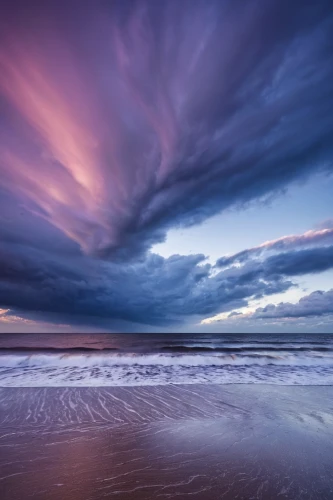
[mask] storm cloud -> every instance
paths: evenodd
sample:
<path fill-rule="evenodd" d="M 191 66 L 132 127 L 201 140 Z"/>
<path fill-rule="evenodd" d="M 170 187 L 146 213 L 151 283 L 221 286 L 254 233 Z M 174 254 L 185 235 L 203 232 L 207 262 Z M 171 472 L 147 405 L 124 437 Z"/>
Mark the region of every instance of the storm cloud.
<path fill-rule="evenodd" d="M 328 246 L 333 245 L 333 228 L 330 227 L 329 221 L 327 221 L 328 227 L 318 230 L 311 230 L 301 235 L 295 235 L 285 236 L 272 241 L 268 241 L 258 246 L 244 250 L 233 255 L 220 258 L 215 265 L 218 267 L 227 267 L 235 263 L 243 263 L 252 258 L 254 258 L 274 252 L 280 252 L 284 250 L 296 250 L 305 249 L 313 247 Z"/>
<path fill-rule="evenodd" d="M 11 246 L 6 249 L 3 244 L 0 256 L 1 267 L 0 284 L 0 303 L 5 307 L 16 310 L 68 314 L 76 316 L 84 315 L 99 318 L 117 319 L 150 324 L 167 324 L 178 323 L 191 316 L 201 316 L 246 305 L 248 298 L 257 293 L 269 294 L 287 289 L 291 284 L 274 278 L 271 283 L 266 283 L 259 279 L 255 281 L 251 280 L 235 279 L 231 285 L 229 278 L 211 275 L 211 265 L 206 263 L 203 255 L 180 256 L 175 255 L 167 259 L 155 254 L 148 254 L 143 260 L 130 264 L 114 264 L 79 256 L 74 259 L 60 260 L 35 249 L 20 248 Z"/>
<path fill-rule="evenodd" d="M 258 308 L 252 316 L 259 318 L 297 318 L 314 316 L 333 315 L 333 289 L 326 292 L 320 291 L 315 291 L 308 295 L 301 298 L 296 304 L 288 303 L 280 303 L 277 305 L 270 304 L 263 308 Z"/>
<path fill-rule="evenodd" d="M 154 243 L 162 241 L 168 228 L 195 224 L 224 209 L 277 191 L 291 181 L 323 169 L 330 170 L 333 144 L 333 97 L 332 92 L 333 66 L 331 62 L 333 23 L 331 1 L 258 0 L 254 2 L 223 0 L 116 1 L 48 2 L 5 2 L 2 7 L 0 49 L 0 89 L 2 102 L 0 184 L 7 191 L 20 199 L 26 209 L 52 224 L 81 246 L 84 252 L 105 257 L 118 255 L 124 258 L 144 252 Z"/>
<path fill-rule="evenodd" d="M 149 252 L 140 259 L 129 262 L 112 262 L 93 258 L 79 253 L 75 255 L 56 253 L 23 245 L 4 243 L 0 245 L 0 305 L 23 315 L 39 312 L 47 319 L 49 314 L 70 315 L 72 323 L 79 322 L 83 315 L 92 324 L 97 324 L 100 319 L 113 321 L 118 320 L 154 325 L 178 325 L 189 320 L 201 320 L 212 315 L 245 307 L 252 300 L 283 292 L 298 285 L 291 278 L 320 272 L 333 268 L 333 246 L 323 247 L 279 253 L 264 260 L 253 259 L 240 266 L 231 266 L 216 273 L 216 267 L 208 263 L 203 254 L 183 256 L 177 254 L 167 258 Z"/>
<path fill-rule="evenodd" d="M 93 323 L 101 318 L 159 325 L 180 324 L 188 318 L 200 318 L 246 306 L 251 300 L 285 291 L 297 285 L 292 278 L 333 268 L 333 230 L 331 226 L 298 235 L 287 236 L 229 256 L 222 256 L 213 267 L 204 255 L 174 255 L 166 259 L 151 252 L 153 244 L 163 241 L 169 229 L 195 225 L 228 208 L 239 207 L 252 200 L 264 200 L 282 191 L 289 183 L 306 179 L 316 172 L 332 173 L 333 133 L 333 12 L 331 0 L 312 1 L 258 0 L 246 2 L 235 0 L 132 0 L 96 1 L 17 0 L 1 2 L 0 27 L 0 306 L 21 314 L 70 315 L 74 322 L 84 315 Z"/>

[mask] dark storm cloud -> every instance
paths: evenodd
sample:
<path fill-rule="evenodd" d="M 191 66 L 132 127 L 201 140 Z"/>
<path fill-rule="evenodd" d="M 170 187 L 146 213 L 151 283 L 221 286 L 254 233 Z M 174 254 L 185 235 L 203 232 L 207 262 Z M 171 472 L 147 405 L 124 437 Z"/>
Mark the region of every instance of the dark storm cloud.
<path fill-rule="evenodd" d="M 333 268 L 333 246 L 322 247 L 278 253 L 263 260 L 256 259 L 248 260 L 241 266 L 232 266 L 222 271 L 216 275 L 216 279 L 220 279 L 224 282 L 228 282 L 230 287 L 240 283 L 244 285 L 255 282 L 259 280 L 267 284 L 271 283 L 279 283 L 290 277 L 294 277 L 323 272 Z M 259 298 L 263 295 L 258 288 L 258 292 L 255 297 Z"/>
<path fill-rule="evenodd" d="M 249 300 L 283 292 L 295 285 L 289 277 L 319 272 L 333 267 L 333 247 L 327 247 L 281 253 L 264 261 L 253 260 L 240 267 L 231 267 L 216 274 L 213 266 L 205 262 L 205 255 L 173 256 L 166 259 L 158 255 L 149 253 L 143 259 L 126 263 L 112 263 L 84 256 L 61 256 L 25 246 L 2 244 L 0 248 L 0 303 L 5 307 L 24 313 L 38 312 L 43 314 L 52 313 L 72 316 L 72 322 L 80 322 L 80 317 L 89 317 L 92 324 L 102 319 L 121 320 L 156 325 L 165 325 L 182 322 L 192 317 L 201 318 L 246 306 Z"/>
<path fill-rule="evenodd" d="M 256 247 L 250 248 L 242 251 L 230 256 L 223 257 L 217 260 L 216 267 L 228 267 L 235 263 L 243 263 L 252 258 L 255 258 L 271 252 L 281 252 L 285 250 L 308 248 L 333 244 L 333 229 L 330 224 L 330 221 L 325 221 L 323 224 L 321 229 L 309 231 L 301 235 L 293 235 L 282 237 L 278 239 L 266 242 Z"/>
<path fill-rule="evenodd" d="M 25 205 L 79 244 L 85 252 L 104 256 L 117 254 L 123 258 L 143 252 L 154 243 L 162 240 L 168 227 L 194 224 L 232 205 L 237 205 L 279 190 L 289 182 L 321 169 L 330 169 L 333 149 L 333 68 L 332 61 L 333 21 L 331 0 L 260 0 L 245 2 L 230 0 L 136 1 L 94 2 L 65 1 L 4 2 L 0 24 L 0 88 L 2 105 L 0 183 L 7 191 L 24 200 Z"/>
<path fill-rule="evenodd" d="M 316 273 L 325 271 L 333 267 L 333 246 L 302 250 L 282 253 L 268 258 L 263 265 L 263 269 L 266 276 L 270 276 L 275 274 L 287 276 L 295 276 Z"/>
<path fill-rule="evenodd" d="M 286 238 L 272 243 L 273 256 L 261 248 L 249 249 L 231 258 L 222 257 L 218 264 L 229 268 L 220 271 L 205 262 L 204 255 L 161 257 L 148 252 L 152 244 L 163 240 L 168 228 L 193 225 L 227 208 L 276 193 L 293 180 L 304 178 L 317 170 L 332 170 L 333 136 L 333 10 L 331 0 L 259 0 L 244 2 L 235 0 L 101 1 L 15 1 L 1 3 L 0 31 L 0 305 L 26 314 L 39 313 L 92 317 L 164 325 L 193 316 L 202 317 L 245 306 L 249 300 L 284 291 L 294 285 L 289 278 L 332 268 L 331 232 L 302 235 L 296 242 Z"/>
<path fill-rule="evenodd" d="M 249 279 L 242 276 L 232 278 L 222 275 L 214 276 L 211 265 L 206 263 L 203 255 L 180 256 L 176 255 L 166 259 L 155 254 L 148 254 L 143 260 L 130 264 L 115 264 L 78 256 L 74 259 L 62 259 L 28 247 L 2 245 L 0 255 L 0 302 L 3 307 L 29 312 L 58 313 L 80 316 L 89 316 L 97 318 L 119 319 L 150 324 L 169 324 L 193 316 L 203 316 L 223 311 L 245 306 L 250 297 L 260 294 L 264 295 L 283 291 L 291 286 L 291 282 L 275 277 L 269 282 L 263 281 L 259 276 L 255 279 Z"/>
<path fill-rule="evenodd" d="M 252 316 L 255 318 L 297 318 L 314 316 L 333 315 L 333 289 L 326 292 L 320 291 L 316 291 L 308 295 L 301 298 L 296 304 L 288 303 L 281 303 L 277 305 L 270 304 L 263 308 L 258 308 Z"/>

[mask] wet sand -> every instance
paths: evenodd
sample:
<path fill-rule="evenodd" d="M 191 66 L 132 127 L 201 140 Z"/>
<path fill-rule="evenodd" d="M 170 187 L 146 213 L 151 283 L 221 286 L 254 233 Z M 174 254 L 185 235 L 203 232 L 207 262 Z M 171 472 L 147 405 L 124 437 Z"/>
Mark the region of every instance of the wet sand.
<path fill-rule="evenodd" d="M 121 500 L 172 499 L 194 498 L 199 500 L 302 499 L 333 500 L 333 387 L 320 387 L 245 385 L 185 385 L 179 386 L 89 388 L 0 388 L 0 500 L 93 500 L 113 498 Z"/>

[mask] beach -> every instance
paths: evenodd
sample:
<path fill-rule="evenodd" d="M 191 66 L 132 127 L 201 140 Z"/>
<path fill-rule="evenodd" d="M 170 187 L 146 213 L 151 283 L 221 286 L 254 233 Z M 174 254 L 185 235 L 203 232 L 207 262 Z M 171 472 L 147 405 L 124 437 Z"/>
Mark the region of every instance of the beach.
<path fill-rule="evenodd" d="M 331 469 L 333 458 L 333 390 L 331 386 L 322 387 L 299 386 L 190 384 L 177 385 L 122 387 L 32 387 L 0 388 L 0 499 L 5 500 L 94 500 L 113 498 L 121 500 L 171 499 L 195 498 L 199 500 L 266 499 L 312 499 L 329 500 L 333 498 L 333 476 Z"/>
<path fill-rule="evenodd" d="M 333 500 L 333 0 L 0 0 L 0 500 Z"/>
<path fill-rule="evenodd" d="M 135 500 L 175 499 L 225 500 L 331 500 L 333 496 L 333 367 L 333 338 L 327 335 L 148 335 L 2 335 L 0 339 L 0 500 L 100 500 L 104 499 Z"/>

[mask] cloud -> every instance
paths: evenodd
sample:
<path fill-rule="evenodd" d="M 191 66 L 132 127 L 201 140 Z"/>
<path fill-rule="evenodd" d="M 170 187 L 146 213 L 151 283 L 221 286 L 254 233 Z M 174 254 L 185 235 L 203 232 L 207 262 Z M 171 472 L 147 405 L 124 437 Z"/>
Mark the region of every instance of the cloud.
<path fill-rule="evenodd" d="M 318 226 L 319 229 L 323 229 L 328 228 L 333 229 L 333 220 L 332 218 L 330 219 L 326 219 L 326 220 L 321 222 Z"/>
<path fill-rule="evenodd" d="M 228 282 L 230 286 L 241 283 L 250 283 L 256 280 L 262 280 L 267 283 L 277 282 L 288 277 L 319 273 L 333 268 L 333 245 L 315 248 L 311 248 L 278 253 L 265 259 L 252 259 L 248 260 L 242 265 L 233 265 L 221 271 L 216 275 L 216 279 Z M 224 262 L 224 257 L 218 260 Z"/>
<path fill-rule="evenodd" d="M 243 313 L 235 311 L 231 312 L 228 316 L 228 318 L 236 317 L 238 316 L 242 316 Z"/>
<path fill-rule="evenodd" d="M 230 207 L 239 207 L 253 199 L 263 199 L 281 191 L 288 183 L 305 178 L 318 171 L 331 172 L 333 147 L 332 80 L 331 50 L 333 27 L 331 0 L 317 2 L 266 0 L 245 3 L 232 0 L 191 0 L 160 2 L 152 0 L 77 2 L 4 1 L 0 23 L 0 233 L 0 307 L 10 310 L 5 317 L 58 317 L 61 323 L 85 321 L 89 324 L 122 322 L 166 326 L 247 306 L 251 300 L 283 292 L 294 286 L 293 277 L 333 268 L 333 231 L 330 225 L 301 235 L 287 236 L 221 259 L 212 267 L 203 255 L 175 256 L 165 259 L 149 251 L 153 244 L 162 241 L 170 227 L 190 226 Z"/>
<path fill-rule="evenodd" d="M 326 292 L 322 291 L 316 291 L 308 295 L 303 297 L 295 304 L 282 302 L 277 305 L 270 304 L 263 308 L 258 308 L 252 316 L 255 318 L 298 318 L 314 316 L 333 315 L 333 289 Z"/>
<path fill-rule="evenodd" d="M 290 252 L 285 252 L 268 258 L 263 264 L 263 271 L 266 276 L 269 276 L 275 274 L 280 274 L 286 276 L 295 276 L 316 273 L 325 271 L 333 267 L 333 244 L 332 246 L 301 250 Z"/>
<path fill-rule="evenodd" d="M 61 322 L 72 323 L 84 321 L 88 324 L 98 324 L 102 321 L 108 321 L 110 326 L 118 321 L 161 326 L 174 325 L 245 307 L 252 300 L 283 292 L 296 285 L 290 278 L 311 273 L 317 273 L 333 268 L 333 246 L 281 252 L 264 260 L 253 259 L 240 266 L 232 266 L 216 273 L 216 267 L 206 262 L 206 257 L 201 254 L 184 256 L 176 255 L 167 258 L 151 253 L 130 262 L 110 262 L 79 254 L 53 252 L 49 250 L 15 243 L 1 243 L 0 248 L 0 304 L 14 312 L 28 316 L 38 313 L 48 319 L 48 315 L 58 314 Z"/>
<path fill-rule="evenodd" d="M 274 240 L 268 241 L 256 247 L 244 250 L 233 255 L 220 258 L 216 263 L 216 267 L 227 267 L 235 263 L 242 263 L 254 257 L 258 257 L 269 252 L 280 252 L 284 250 L 300 249 L 304 247 L 308 248 L 325 245 L 333 245 L 333 228 L 330 227 L 328 220 L 324 222 L 328 225 L 319 230 L 311 230 L 301 235 L 295 235 L 285 236 Z"/>
<path fill-rule="evenodd" d="M 252 279 L 243 276 L 235 277 L 230 281 L 230 276 L 214 275 L 211 264 L 205 263 L 205 256 L 199 254 L 187 256 L 174 255 L 166 259 L 158 255 L 149 253 L 145 258 L 130 264 L 112 263 L 81 256 L 71 258 L 47 253 L 43 251 L 19 245 L 2 244 L 0 254 L 0 303 L 7 308 L 25 313 L 37 312 L 46 314 L 72 315 L 72 322 L 79 321 L 82 316 L 90 318 L 91 323 L 97 322 L 101 319 L 112 321 L 120 320 L 145 324 L 162 325 L 178 324 L 189 318 L 200 317 L 245 306 L 249 298 L 259 294 L 267 295 L 286 290 L 293 284 L 289 281 L 274 277 L 270 280 Z"/>
<path fill-rule="evenodd" d="M 0 25 L 0 90 L 2 102 L 0 184 L 2 189 L 24 203 L 26 209 L 41 219 L 41 231 L 46 220 L 79 245 L 86 254 L 126 258 L 146 252 L 152 244 L 163 240 L 169 227 L 195 224 L 222 210 L 277 191 L 290 182 L 322 169 L 330 170 L 333 149 L 332 80 L 331 48 L 333 20 L 330 0 L 315 2 L 270 0 L 242 3 L 229 0 L 155 2 L 146 0 L 129 2 L 86 2 L 84 8 L 74 0 L 67 2 L 49 1 L 26 4 L 17 0 L 4 3 Z"/>

